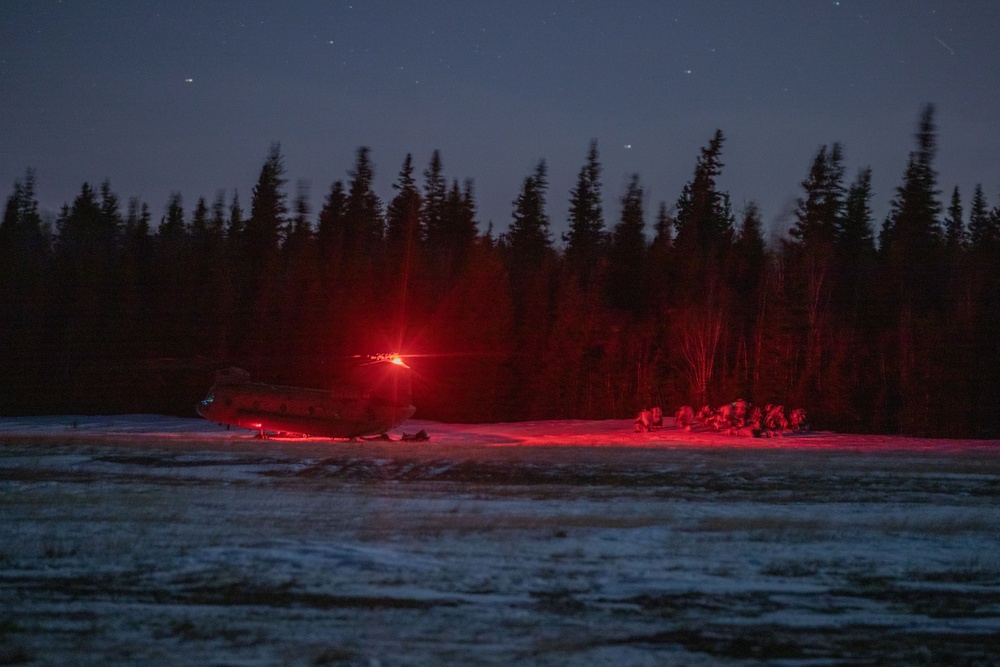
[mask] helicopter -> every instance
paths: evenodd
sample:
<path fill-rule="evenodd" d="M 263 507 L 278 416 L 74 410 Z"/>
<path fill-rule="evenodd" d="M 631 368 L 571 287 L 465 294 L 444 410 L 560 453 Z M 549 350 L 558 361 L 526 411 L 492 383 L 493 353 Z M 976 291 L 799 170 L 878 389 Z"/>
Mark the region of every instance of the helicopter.
<path fill-rule="evenodd" d="M 351 368 L 346 381 L 337 383 L 329 390 L 278 385 L 251 381 L 250 374 L 243 369 L 232 367 L 217 372 L 214 384 L 204 399 L 197 404 L 196 411 L 201 417 L 228 427 L 233 426 L 257 430 L 259 438 L 266 438 L 268 433 L 350 439 L 384 434 L 412 417 L 417 408 L 412 404 L 410 369 L 397 354 L 373 356 Z"/>

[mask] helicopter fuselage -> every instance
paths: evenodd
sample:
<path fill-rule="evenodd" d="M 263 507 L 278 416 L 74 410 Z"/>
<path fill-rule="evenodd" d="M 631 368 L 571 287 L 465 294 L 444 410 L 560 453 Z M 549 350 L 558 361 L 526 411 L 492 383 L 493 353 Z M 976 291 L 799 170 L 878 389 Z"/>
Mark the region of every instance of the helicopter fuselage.
<path fill-rule="evenodd" d="M 248 374 L 238 369 L 230 369 L 218 375 L 214 386 L 196 408 L 199 415 L 220 424 L 258 430 L 262 435 L 266 432 L 289 433 L 334 438 L 353 438 L 384 433 L 399 426 L 415 413 L 410 390 L 409 367 L 384 360 L 361 365 L 349 382 L 324 390 L 251 382 Z"/>

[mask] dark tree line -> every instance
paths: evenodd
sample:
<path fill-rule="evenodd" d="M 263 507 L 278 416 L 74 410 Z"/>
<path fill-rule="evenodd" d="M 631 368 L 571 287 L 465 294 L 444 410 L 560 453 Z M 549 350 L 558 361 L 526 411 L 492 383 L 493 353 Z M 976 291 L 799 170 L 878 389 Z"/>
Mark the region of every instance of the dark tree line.
<path fill-rule="evenodd" d="M 437 150 L 420 176 L 409 154 L 400 168 L 391 200 L 385 203 L 371 190 L 375 168 L 368 148 L 359 148 L 347 179 L 332 184 L 318 213 L 310 210 L 308 189 L 299 184 L 291 200 L 280 147 L 271 147 L 247 204 L 222 194 L 188 208 L 178 192 L 158 222 L 138 199 L 122 204 L 108 183 L 89 185 L 47 225 L 38 209 L 32 170 L 13 186 L 0 225 L 0 407 L 4 414 L 150 411 L 188 415 L 220 366 L 239 365 L 268 381 L 315 386 L 327 385 L 352 355 L 396 350 L 410 356 L 420 417 L 464 421 L 629 417 L 642 407 L 729 402 L 736 398 L 806 407 L 814 426 L 846 431 L 958 436 L 1000 435 L 993 409 L 1000 395 L 1000 215 L 977 186 L 966 213 L 957 187 L 943 207 L 933 163 L 937 143 L 932 106 L 920 118 L 916 143 L 886 219 L 876 226 L 871 210 L 871 172 L 864 168 L 849 181 L 840 144 L 821 147 L 808 171 L 788 235 L 774 246 L 764 242 L 760 213 L 752 202 L 737 212 L 716 182 L 723 168 L 724 133 L 716 131 L 697 158 L 692 177 L 673 204 L 660 203 L 648 233 L 645 191 L 638 173 L 627 183 L 617 220 L 605 220 L 598 146 L 592 142 L 569 200 L 568 230 L 557 248 L 550 229 L 548 173 L 544 160 L 523 180 L 506 234 L 478 228 L 473 182 L 448 178 Z"/>

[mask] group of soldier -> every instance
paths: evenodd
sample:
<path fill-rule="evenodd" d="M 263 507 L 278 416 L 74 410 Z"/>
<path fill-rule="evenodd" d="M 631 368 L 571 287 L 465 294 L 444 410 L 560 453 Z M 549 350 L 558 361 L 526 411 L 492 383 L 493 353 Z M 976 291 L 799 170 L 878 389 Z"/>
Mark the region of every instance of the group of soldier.
<path fill-rule="evenodd" d="M 699 426 L 711 428 L 717 432 L 725 431 L 728 435 L 739 435 L 746 434 L 755 437 L 778 437 L 789 431 L 794 432 L 809 430 L 805 410 L 801 408 L 793 409 L 786 418 L 784 406 L 769 404 L 764 407 L 752 406 L 740 397 L 735 402 L 722 405 L 716 411 L 706 405 L 696 412 L 691 406 L 683 406 L 675 413 L 675 427 L 690 431 Z M 651 431 L 662 427 L 662 410 L 658 407 L 641 411 L 634 422 L 636 431 Z"/>

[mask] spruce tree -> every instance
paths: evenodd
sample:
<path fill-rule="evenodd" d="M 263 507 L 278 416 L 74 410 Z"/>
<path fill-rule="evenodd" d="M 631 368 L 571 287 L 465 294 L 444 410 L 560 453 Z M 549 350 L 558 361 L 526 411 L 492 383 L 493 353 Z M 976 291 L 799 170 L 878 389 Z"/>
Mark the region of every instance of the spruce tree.
<path fill-rule="evenodd" d="M 228 240 L 232 241 L 242 238 L 245 228 L 245 221 L 243 217 L 243 210 L 239 202 L 238 192 L 234 190 L 228 209 L 228 218 L 226 224 L 226 235 Z"/>
<path fill-rule="evenodd" d="M 123 224 L 123 219 L 121 214 L 119 198 L 112 190 L 109 181 L 105 180 L 101 185 L 100 190 L 101 199 L 99 221 L 102 237 L 106 239 L 114 246 L 119 242 Z"/>
<path fill-rule="evenodd" d="M 447 184 L 443 172 L 442 162 L 439 150 L 434 150 L 428 167 L 423 173 L 425 180 L 423 196 L 422 221 L 422 229 L 425 235 L 427 247 L 432 254 L 444 246 L 446 233 L 442 228 L 445 202 L 447 193 Z"/>
<path fill-rule="evenodd" d="M 836 247 L 838 271 L 834 291 L 835 334 L 829 345 L 831 349 L 830 368 L 831 379 L 825 384 L 823 419 L 833 427 L 854 430 L 872 429 L 878 393 L 875 377 L 879 361 L 878 342 L 883 334 L 885 313 L 878 303 L 886 295 L 877 289 L 874 220 L 871 206 L 872 192 L 870 167 L 861 169 L 848 189 Z"/>
<path fill-rule="evenodd" d="M 385 276 L 386 292 L 391 298 L 390 303 L 394 304 L 394 329 L 397 338 L 392 342 L 396 349 L 401 349 L 414 298 L 411 284 L 420 264 L 420 253 L 423 237 L 421 209 L 423 200 L 413 175 L 412 155 L 407 153 L 396 181 L 392 187 L 397 192 L 387 207 L 386 226 L 386 265 Z"/>
<path fill-rule="evenodd" d="M 43 389 L 45 373 L 53 355 L 46 345 L 48 340 L 44 306 L 44 280 L 49 264 L 49 240 L 42 223 L 35 192 L 35 172 L 28 168 L 23 179 L 15 182 L 13 192 L 7 201 L 0 227 L 0 370 L 0 414 L 15 414 L 22 410 L 35 410 L 48 405 Z"/>
<path fill-rule="evenodd" d="M 517 348 L 527 360 L 514 369 L 512 402 L 525 415 L 538 416 L 537 396 L 532 388 L 538 384 L 548 362 L 544 355 L 547 345 L 552 317 L 553 263 L 554 255 L 549 234 L 549 219 L 545 211 L 547 183 L 546 163 L 542 159 L 533 173 L 525 178 L 520 193 L 515 201 L 510 228 L 501 241 L 502 249 L 506 255 L 512 298 L 514 330 Z"/>
<path fill-rule="evenodd" d="M 357 149 L 354 167 L 349 173 L 351 177 L 344 209 L 344 240 L 346 261 L 354 265 L 366 263 L 379 248 L 384 236 L 384 219 L 381 201 L 373 191 L 374 167 L 370 157 L 370 150 L 366 145 Z"/>
<path fill-rule="evenodd" d="M 716 180 L 722 169 L 721 150 L 724 139 L 721 129 L 716 131 L 706 148 L 702 149 L 691 181 L 686 184 L 676 206 L 676 234 L 673 245 L 673 257 L 677 278 L 673 291 L 678 310 L 674 311 L 669 323 L 673 333 L 671 348 L 675 363 L 682 368 L 688 383 L 687 393 L 699 404 L 709 403 L 709 396 L 718 390 L 719 374 L 716 365 L 722 353 L 725 316 L 732 297 L 726 266 L 734 236 L 733 219 L 728 195 L 716 189 Z"/>
<path fill-rule="evenodd" d="M 154 252 L 154 241 L 151 235 L 151 215 L 148 204 L 134 197 L 129 200 L 123 229 L 122 282 L 120 299 L 124 308 L 123 326 L 125 330 L 121 338 L 124 348 L 134 359 L 158 353 L 157 333 L 153 329 L 152 316 L 159 286 L 153 264 Z"/>
<path fill-rule="evenodd" d="M 387 208 L 386 225 L 386 244 L 391 256 L 397 261 L 412 252 L 414 245 L 420 243 L 423 236 L 422 232 L 420 211 L 422 203 L 422 198 L 416 186 L 413 175 L 412 156 L 408 153 L 405 158 L 396 182 L 392 186 L 396 193 Z"/>
<path fill-rule="evenodd" d="M 669 249 L 673 244 L 673 232 L 677 221 L 668 213 L 666 202 L 661 201 L 659 205 L 655 223 L 654 224 L 654 237 L 652 245 L 655 248 Z"/>
<path fill-rule="evenodd" d="M 252 193 L 250 217 L 246 221 L 243 233 L 246 240 L 246 248 L 250 261 L 263 264 L 271 260 L 276 253 L 286 231 L 288 210 L 284 188 L 286 182 L 283 158 L 280 151 L 280 144 L 274 143 L 271 147 Z"/>
<path fill-rule="evenodd" d="M 712 256 L 717 256 L 720 251 L 727 249 L 733 238 L 733 221 L 727 194 L 720 192 L 716 189 L 716 180 L 722 170 L 721 153 L 724 136 L 721 130 L 717 130 L 706 148 L 702 148 L 692 180 L 685 186 L 677 204 L 675 246 L 681 255 L 702 259 Z"/>
<path fill-rule="evenodd" d="M 297 377 L 308 376 L 315 364 L 311 362 L 320 352 L 317 339 L 323 334 L 315 324 L 320 312 L 320 304 L 326 295 L 320 296 L 317 246 L 312 226 L 308 182 L 298 181 L 289 231 L 282 248 L 281 287 L 272 307 L 277 313 L 275 320 L 277 338 L 282 341 L 281 351 L 291 359 L 286 371 L 294 371 Z"/>
<path fill-rule="evenodd" d="M 841 146 L 835 143 L 830 151 L 824 145 L 815 157 L 808 178 L 801 184 L 807 196 L 799 199 L 795 214 L 795 222 L 789 233 L 795 240 L 804 246 L 821 248 L 825 251 L 831 250 L 841 225 L 844 189 L 842 182 L 843 174 Z"/>
<path fill-rule="evenodd" d="M 645 225 L 643 203 L 644 192 L 638 174 L 633 174 L 631 178 L 626 192 L 621 199 L 621 216 L 613 231 L 609 251 L 608 299 L 612 307 L 629 311 L 635 316 L 639 315 L 644 304 L 645 265 L 647 250 L 647 245 L 644 233 Z"/>
<path fill-rule="evenodd" d="M 763 318 L 774 319 L 775 313 L 771 305 L 766 303 L 764 297 L 765 276 L 768 268 L 768 259 L 763 236 L 760 212 L 756 202 L 750 200 L 744 208 L 741 221 L 733 247 L 730 268 L 734 293 L 730 316 L 731 327 L 735 343 L 735 357 L 733 387 L 738 394 L 745 397 L 760 395 L 761 383 L 761 372 L 765 362 L 762 358 L 764 327 Z"/>
<path fill-rule="evenodd" d="M 279 143 L 273 143 L 270 148 L 253 190 L 249 217 L 240 225 L 241 233 L 234 241 L 234 292 L 235 304 L 230 331 L 237 352 L 261 359 L 268 344 L 269 310 L 273 300 L 271 294 L 277 279 L 275 273 L 278 265 L 280 245 L 286 230 L 288 212 L 284 187 L 286 182 L 284 165 Z"/>
<path fill-rule="evenodd" d="M 229 278 L 229 259 L 226 252 L 226 241 L 227 209 L 224 191 L 218 191 L 210 210 L 200 198 L 191 223 L 192 258 L 191 273 L 194 279 L 191 297 L 190 324 L 191 335 L 196 339 L 198 354 L 221 355 L 225 353 L 227 316 L 230 307 Z"/>
<path fill-rule="evenodd" d="M 188 226 L 185 220 L 181 194 L 178 192 L 174 192 L 169 196 L 167 207 L 164 215 L 161 219 L 158 230 L 158 235 L 162 242 L 178 242 L 189 234 Z"/>
<path fill-rule="evenodd" d="M 964 249 L 968 243 L 968 233 L 966 230 L 963 218 L 963 210 L 958 186 L 954 186 L 944 225 L 945 239 L 945 246 L 950 255 L 958 251 Z"/>
<path fill-rule="evenodd" d="M 991 215 L 985 198 L 981 184 L 977 184 L 970 207 L 968 228 L 972 247 L 978 251 L 988 253 L 1000 250 L 1000 228 L 997 224 L 996 217 Z"/>
<path fill-rule="evenodd" d="M 201 242 L 209 235 L 209 209 L 204 197 L 199 197 L 198 201 L 192 214 L 190 229 L 191 236 L 195 242 Z"/>
<path fill-rule="evenodd" d="M 225 237 L 227 224 L 226 217 L 226 211 L 225 194 L 223 190 L 218 190 L 212 206 L 210 221 L 208 227 L 208 234 L 213 238 L 220 240 Z"/>
<path fill-rule="evenodd" d="M 23 254 L 42 256 L 47 252 L 49 244 L 46 232 L 44 232 L 35 192 L 36 186 L 35 170 L 27 169 L 23 180 L 15 181 L 13 193 L 8 198 L 0 226 L 0 262 L 20 262 Z"/>
<path fill-rule="evenodd" d="M 514 203 L 513 220 L 506 237 L 511 252 L 514 258 L 515 264 L 528 264 L 540 262 L 551 249 L 551 240 L 549 232 L 549 219 L 545 211 L 546 195 L 548 185 L 546 163 L 542 159 L 538 164 L 534 173 L 524 179 L 521 191 Z"/>
<path fill-rule="evenodd" d="M 171 357 L 184 356 L 192 352 L 189 346 L 192 338 L 189 319 L 193 320 L 191 307 L 195 288 L 192 274 L 198 270 L 193 265 L 190 251 L 192 239 L 191 231 L 185 217 L 181 194 L 175 191 L 170 197 L 156 235 L 154 269 L 154 275 L 157 286 L 155 308 L 158 318 L 155 323 L 155 328 L 160 341 L 159 354 Z"/>
<path fill-rule="evenodd" d="M 888 273 L 888 278 L 903 306 L 926 310 L 935 304 L 940 283 L 940 249 L 942 234 L 938 219 L 941 209 L 936 188 L 936 173 L 932 164 L 936 149 L 936 134 L 933 105 L 928 105 L 922 112 L 916 137 L 918 148 L 910 154 L 902 185 L 898 187 L 888 215 L 879 237 L 879 250 Z"/>
<path fill-rule="evenodd" d="M 129 200 L 123 233 L 124 232 L 126 245 L 134 244 L 138 239 L 148 239 L 151 233 L 150 222 L 152 218 L 147 204 L 134 197 Z"/>
<path fill-rule="evenodd" d="M 837 240 L 836 252 L 839 269 L 838 280 L 835 286 L 838 316 L 851 327 L 871 319 L 866 317 L 867 305 L 871 300 L 874 261 L 876 252 L 873 228 L 871 176 L 871 168 L 865 168 L 860 171 L 848 190 Z"/>
<path fill-rule="evenodd" d="M 321 266 L 328 267 L 340 258 L 344 251 L 345 239 L 345 214 L 347 199 L 347 195 L 342 181 L 338 180 L 332 184 L 319 215 L 317 232 L 318 248 Z"/>
<path fill-rule="evenodd" d="M 441 227 L 441 260 L 450 279 L 461 271 L 465 264 L 477 235 L 475 216 L 475 205 L 472 180 L 467 179 L 461 189 L 456 178 L 447 194 L 442 212 Z"/>
<path fill-rule="evenodd" d="M 666 202 L 660 201 L 654 225 L 654 236 L 649 248 L 647 265 L 648 275 L 647 288 L 649 303 L 655 306 L 653 313 L 658 320 L 662 320 L 668 308 L 672 306 L 676 280 L 672 262 L 673 246 L 673 231 L 676 220 L 669 214 Z"/>
<path fill-rule="evenodd" d="M 860 171 L 849 189 L 845 200 L 844 211 L 837 237 L 838 253 L 847 265 L 856 261 L 861 257 L 874 255 L 875 249 L 871 203 L 872 194 L 871 183 L 871 168 L 865 168 Z"/>
<path fill-rule="evenodd" d="M 832 304 L 839 268 L 835 252 L 839 233 L 843 229 L 844 199 L 842 156 L 840 145 L 835 143 L 829 151 L 826 146 L 821 147 L 813 161 L 808 177 L 801 184 L 806 196 L 798 200 L 794 224 L 789 231 L 792 240 L 784 244 L 783 253 L 786 266 L 786 295 L 788 300 L 791 329 L 803 351 L 804 355 L 791 355 L 783 361 L 789 365 L 798 381 L 793 398 L 797 404 L 809 404 L 821 418 L 825 416 L 823 399 L 830 380 L 831 362 L 830 355 L 835 328 L 832 313 Z"/>
<path fill-rule="evenodd" d="M 571 272 L 579 277 L 583 285 L 587 284 L 598 262 L 606 235 L 602 211 L 600 174 L 601 170 L 597 147 L 597 140 L 593 140 L 590 145 L 586 163 L 580 170 L 575 188 L 571 192 L 569 215 L 569 231 L 562 237 L 566 244 L 565 258 Z"/>
<path fill-rule="evenodd" d="M 80 194 L 74 199 L 72 206 L 64 205 L 56 221 L 57 236 L 55 248 L 58 256 L 83 260 L 89 257 L 94 258 L 94 253 L 105 254 L 113 243 L 113 236 L 108 233 L 101 221 L 101 208 L 94 190 L 88 183 L 83 183 Z"/>
<path fill-rule="evenodd" d="M 927 105 L 921 115 L 916 135 L 917 149 L 910 154 L 902 185 L 897 190 L 879 238 L 882 277 L 878 282 L 882 303 L 882 315 L 887 319 L 887 334 L 879 362 L 892 370 L 884 375 L 884 416 L 886 429 L 911 434 L 926 434 L 931 426 L 931 416 L 941 388 L 933 384 L 932 378 L 941 371 L 936 360 L 945 358 L 943 349 L 949 344 L 928 334 L 941 330 L 934 324 L 942 315 L 947 302 L 945 288 L 948 282 L 945 267 L 941 229 L 938 217 L 942 208 L 937 199 L 936 176 L 933 166 L 936 144 L 933 105 Z"/>
<path fill-rule="evenodd" d="M 676 231 L 670 256 L 674 281 L 671 297 L 676 304 L 694 302 L 694 308 L 703 310 L 702 316 L 711 310 L 713 323 L 708 329 L 714 329 L 714 319 L 728 296 L 726 260 L 732 244 L 734 235 L 733 219 L 728 194 L 717 190 L 716 181 L 722 170 L 721 151 L 724 138 L 722 130 L 717 130 L 708 145 L 701 150 L 691 181 L 687 183 L 677 201 L 674 227 Z M 697 393 L 704 401 L 704 392 L 709 389 L 702 383 L 711 373 L 699 377 Z M 699 364 L 702 370 L 710 368 L 704 355 L 700 355 Z M 705 303 L 706 296 L 714 301 L 711 305 Z"/>
<path fill-rule="evenodd" d="M 51 328 L 54 343 L 61 354 L 54 360 L 67 370 L 64 396 L 72 403 L 79 402 L 79 410 L 94 410 L 103 397 L 94 391 L 88 392 L 84 384 L 112 386 L 110 377 L 101 375 L 105 369 L 111 372 L 111 365 L 100 365 L 118 354 L 115 315 L 120 292 L 119 273 L 120 235 L 123 224 L 116 197 L 106 180 L 100 187 L 100 197 L 86 182 L 71 206 L 64 206 L 56 222 L 59 233 L 56 244 L 53 269 L 49 274 L 49 293 L 52 299 Z"/>
<path fill-rule="evenodd" d="M 329 261 L 329 270 L 323 280 L 322 288 L 329 295 L 323 308 L 327 311 L 321 319 L 324 333 L 317 345 L 339 354 L 351 353 L 371 348 L 376 329 L 383 326 L 382 313 L 378 299 L 384 295 L 384 281 L 387 273 L 381 269 L 385 258 L 384 247 L 385 220 L 381 201 L 373 189 L 375 170 L 369 147 L 362 146 L 357 149 L 353 166 L 348 173 L 349 179 L 343 204 L 342 226 L 332 259 L 324 258 L 324 262 Z"/>
<path fill-rule="evenodd" d="M 309 191 L 308 184 L 304 181 L 300 181 L 297 186 L 297 192 L 293 207 L 294 213 L 285 243 L 285 248 L 290 244 L 296 246 L 306 243 L 311 239 L 313 231 L 310 221 Z"/>
<path fill-rule="evenodd" d="M 743 295 L 743 300 L 753 302 L 748 296 L 755 291 L 764 273 L 766 258 L 766 250 L 763 235 L 763 226 L 759 208 L 756 202 L 750 201 L 745 206 L 737 235 L 733 247 L 733 254 L 735 262 L 734 273 L 738 292 Z"/>

